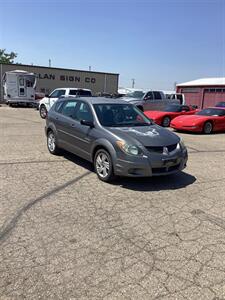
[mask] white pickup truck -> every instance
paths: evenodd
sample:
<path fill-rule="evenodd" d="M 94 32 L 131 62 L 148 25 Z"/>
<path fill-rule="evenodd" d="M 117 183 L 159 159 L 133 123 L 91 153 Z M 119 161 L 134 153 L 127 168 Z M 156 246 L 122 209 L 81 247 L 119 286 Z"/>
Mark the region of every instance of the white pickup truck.
<path fill-rule="evenodd" d="M 41 118 L 45 119 L 49 110 L 58 98 L 65 96 L 75 96 L 86 97 L 90 97 L 93 95 L 92 94 L 91 90 L 87 89 L 75 88 L 58 88 L 54 90 L 53 90 L 51 94 L 44 97 L 39 103 L 39 110 Z"/>

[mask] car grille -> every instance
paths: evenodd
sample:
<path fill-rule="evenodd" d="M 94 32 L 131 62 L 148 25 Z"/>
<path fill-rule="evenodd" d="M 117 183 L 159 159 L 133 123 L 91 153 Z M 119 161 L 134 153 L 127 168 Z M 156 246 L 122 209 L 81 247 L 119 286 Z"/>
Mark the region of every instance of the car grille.
<path fill-rule="evenodd" d="M 165 147 L 159 146 L 152 146 L 144 147 L 150 152 L 161 154 L 163 153 L 163 148 L 166 147 L 167 147 L 168 151 L 170 152 L 174 151 L 177 147 L 177 144 L 172 144 L 174 145 L 163 146 Z"/>
<path fill-rule="evenodd" d="M 170 172 L 178 170 L 180 166 L 180 164 L 176 164 L 178 165 L 171 166 L 167 168 L 166 167 L 156 168 L 152 168 L 152 173 L 155 174 L 161 174 Z"/>

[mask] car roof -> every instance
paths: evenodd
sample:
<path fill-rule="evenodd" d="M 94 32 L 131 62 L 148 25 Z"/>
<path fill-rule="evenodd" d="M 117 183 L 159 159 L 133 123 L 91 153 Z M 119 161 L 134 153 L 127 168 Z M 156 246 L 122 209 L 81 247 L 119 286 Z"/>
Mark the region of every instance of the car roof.
<path fill-rule="evenodd" d="M 65 101 L 74 99 L 84 101 L 93 104 L 129 104 L 128 102 L 124 100 L 120 100 L 117 98 L 118 99 L 103 97 L 73 97 L 69 96 L 71 97 L 65 97 L 62 99 L 59 100 L 64 101 Z"/>
<path fill-rule="evenodd" d="M 90 89 L 78 88 L 64 87 L 60 88 L 56 88 L 55 90 L 68 90 L 66 89 L 73 90 L 79 90 L 88 91 L 92 91 Z"/>

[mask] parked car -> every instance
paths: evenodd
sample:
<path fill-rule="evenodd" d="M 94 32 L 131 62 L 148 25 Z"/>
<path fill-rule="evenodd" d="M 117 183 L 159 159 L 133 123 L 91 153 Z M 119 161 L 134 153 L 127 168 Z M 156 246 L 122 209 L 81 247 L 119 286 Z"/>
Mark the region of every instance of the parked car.
<path fill-rule="evenodd" d="M 218 131 L 225 131 L 225 108 L 211 107 L 213 108 L 207 108 L 200 111 L 193 115 L 189 116 L 180 116 L 176 118 L 171 121 L 171 127 L 177 130 L 183 131 L 200 132 L 207 134 Z"/>
<path fill-rule="evenodd" d="M 164 127 L 169 127 L 170 125 L 171 120 L 181 115 L 190 115 L 194 114 L 198 111 L 195 107 L 186 105 L 185 105 L 169 104 L 171 105 L 167 105 L 163 110 L 164 111 L 145 111 L 144 113 L 148 118 L 152 119 L 155 123 Z"/>
<path fill-rule="evenodd" d="M 53 90 L 51 94 L 50 95 L 46 95 L 39 103 L 39 110 L 41 118 L 45 119 L 49 110 L 59 97 L 73 96 L 86 97 L 90 97 L 93 95 L 92 94 L 91 90 L 87 89 L 73 88 L 59 88 L 54 90 Z"/>
<path fill-rule="evenodd" d="M 105 98 L 94 97 L 88 98 L 59 99 L 50 110 L 46 122 L 47 147 L 51 154 L 56 154 L 62 149 L 69 151 L 93 163 L 98 177 L 104 181 L 109 181 L 113 179 L 114 175 L 138 177 L 148 176 L 165 175 L 177 172 L 185 168 L 187 161 L 187 150 L 181 139 L 173 133 L 155 124 L 150 120 L 138 109 L 133 105 L 121 100 Z"/>
<path fill-rule="evenodd" d="M 216 107 L 225 107 L 225 101 L 220 101 L 222 102 L 218 102 L 215 106 Z"/>
<path fill-rule="evenodd" d="M 136 90 L 126 94 L 127 95 L 120 99 L 122 99 L 137 106 L 140 110 L 144 111 L 155 110 L 162 110 L 169 104 L 180 104 L 180 101 L 176 99 L 174 100 L 168 99 L 162 91 L 150 91 Z"/>

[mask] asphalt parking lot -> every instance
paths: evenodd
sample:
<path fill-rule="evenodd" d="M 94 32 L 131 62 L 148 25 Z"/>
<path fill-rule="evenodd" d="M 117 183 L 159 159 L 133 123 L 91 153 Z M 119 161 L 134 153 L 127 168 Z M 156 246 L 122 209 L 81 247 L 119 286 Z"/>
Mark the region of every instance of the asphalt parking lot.
<path fill-rule="evenodd" d="M 208 136 L 193 134 L 181 134 L 189 150 L 189 162 L 185 172 L 167 177 L 140 179 L 119 179 L 113 184 L 104 183 L 98 180 L 90 164 L 66 152 L 61 156 L 51 156 L 47 150 L 44 129 L 45 122 L 40 118 L 38 112 L 32 109 L 18 108 L 10 108 L 2 106 L 0 112 L 0 299 L 198 299 L 225 299 L 225 134 L 215 134 Z"/>

